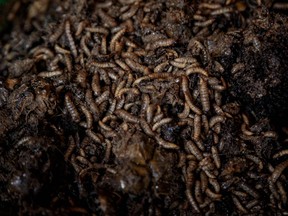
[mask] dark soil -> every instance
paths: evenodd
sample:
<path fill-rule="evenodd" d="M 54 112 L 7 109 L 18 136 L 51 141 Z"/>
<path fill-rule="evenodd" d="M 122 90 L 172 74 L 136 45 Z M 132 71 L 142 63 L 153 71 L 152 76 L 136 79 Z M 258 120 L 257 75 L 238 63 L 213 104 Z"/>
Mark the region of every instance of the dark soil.
<path fill-rule="evenodd" d="M 137 1 L 133 0 L 103 1 L 42 0 L 37 1 L 23 0 L 1 6 L 0 69 L 0 215 L 227 215 L 288 215 L 287 197 L 288 157 L 287 141 L 288 123 L 288 5 L 285 1 L 259 0 L 237 0 L 189 1 L 183 0 Z"/>

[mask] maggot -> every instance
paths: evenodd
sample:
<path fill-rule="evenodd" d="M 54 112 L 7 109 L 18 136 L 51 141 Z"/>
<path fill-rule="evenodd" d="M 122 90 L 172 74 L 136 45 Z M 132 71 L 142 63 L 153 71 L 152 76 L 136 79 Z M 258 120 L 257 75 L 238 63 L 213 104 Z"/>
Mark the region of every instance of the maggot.
<path fill-rule="evenodd" d="M 215 98 L 216 105 L 221 106 L 222 104 L 222 95 L 219 91 L 215 91 L 214 96 L 214 100 Z"/>
<path fill-rule="evenodd" d="M 193 141 L 189 140 L 186 144 L 187 148 L 190 152 L 192 154 L 197 158 L 197 160 L 201 161 L 203 159 L 203 155 L 202 153 Z"/>
<path fill-rule="evenodd" d="M 148 67 L 141 64 L 129 58 L 126 58 L 125 61 L 126 63 L 133 71 L 143 73 L 145 75 L 151 74 L 150 73 L 150 69 Z"/>
<path fill-rule="evenodd" d="M 155 123 L 152 127 L 152 131 L 156 131 L 157 129 L 163 125 L 170 123 L 173 119 L 171 118 L 164 118 L 160 120 Z"/>
<path fill-rule="evenodd" d="M 64 54 L 64 58 L 67 69 L 68 73 L 69 71 L 68 76 L 69 78 L 68 79 L 70 80 L 70 75 L 71 77 L 70 73 L 72 72 L 73 65 L 72 64 L 71 55 L 69 54 Z"/>
<path fill-rule="evenodd" d="M 203 2 L 205 3 L 200 3 L 199 6 L 199 8 L 202 8 L 214 10 L 218 9 L 222 7 L 221 4 L 213 3 L 207 3 Z"/>
<path fill-rule="evenodd" d="M 186 164 L 186 154 L 183 152 L 179 152 L 178 155 L 178 159 L 177 168 L 181 168 L 185 166 Z"/>
<path fill-rule="evenodd" d="M 92 78 L 91 87 L 94 93 L 94 95 L 99 96 L 101 94 L 101 90 L 100 81 L 99 74 L 97 73 L 95 73 Z"/>
<path fill-rule="evenodd" d="M 248 212 L 245 208 L 241 203 L 237 197 L 232 195 L 232 198 L 233 202 L 238 210 L 243 213 L 247 214 Z"/>
<path fill-rule="evenodd" d="M 127 77 L 126 87 L 125 85 L 126 89 L 127 88 L 131 87 L 132 83 L 133 83 L 134 79 L 133 75 L 129 72 L 128 76 Z"/>
<path fill-rule="evenodd" d="M 111 153 L 112 145 L 112 144 L 108 139 L 104 139 L 106 140 L 104 141 L 106 145 L 105 154 L 104 158 L 103 159 L 104 164 L 106 162 L 107 163 L 109 161 Z"/>
<path fill-rule="evenodd" d="M 131 72 L 131 69 L 130 68 L 126 63 L 119 59 L 116 59 L 115 62 L 117 64 L 121 67 L 124 71 Z"/>
<path fill-rule="evenodd" d="M 89 105 L 89 109 L 90 109 L 94 116 L 94 120 L 97 121 L 99 120 L 99 116 L 100 112 L 99 108 L 95 102 L 92 95 L 92 91 L 89 89 L 87 89 L 85 95 L 85 100 L 88 105 Z"/>
<path fill-rule="evenodd" d="M 85 158 L 81 156 L 76 156 L 76 160 L 78 161 L 82 164 L 87 166 L 91 166 L 91 162 L 90 162 Z"/>
<path fill-rule="evenodd" d="M 142 100 L 141 111 L 141 115 L 145 115 L 145 111 L 146 112 L 149 105 L 151 101 L 149 95 L 144 93 L 143 95 L 142 93 Z"/>
<path fill-rule="evenodd" d="M 88 24 L 88 20 L 84 20 L 80 22 L 79 23 L 76 30 L 75 35 L 76 37 L 80 36 L 83 31 Z"/>
<path fill-rule="evenodd" d="M 153 104 L 149 104 L 151 105 L 148 105 L 146 113 L 146 117 L 147 123 L 151 123 L 153 119 L 155 109 L 155 105 Z"/>
<path fill-rule="evenodd" d="M 71 93 L 66 93 L 65 96 L 65 105 L 67 108 L 67 109 L 71 116 L 73 121 L 78 122 L 80 121 L 80 115 L 73 102 L 71 98 Z"/>
<path fill-rule="evenodd" d="M 43 47 L 37 47 L 33 49 L 29 52 L 32 53 L 34 58 L 38 58 L 38 56 L 43 56 L 44 54 L 45 58 L 44 56 L 43 60 L 46 59 L 44 60 L 49 59 L 53 59 L 54 57 L 54 53 L 49 48 Z"/>
<path fill-rule="evenodd" d="M 194 198 L 190 190 L 188 189 L 186 189 L 186 192 L 185 190 L 187 198 L 194 210 L 198 213 L 200 213 L 200 210 L 195 199 Z"/>
<path fill-rule="evenodd" d="M 70 161 L 74 169 L 77 174 L 80 172 L 81 168 L 76 162 L 76 158 L 74 154 L 71 156 L 71 160 Z"/>
<path fill-rule="evenodd" d="M 195 73 L 208 77 L 209 76 L 207 71 L 200 67 L 188 67 L 186 70 L 186 75 L 188 76 L 192 74 L 196 74 Z"/>
<path fill-rule="evenodd" d="M 109 33 L 109 30 L 106 28 L 101 26 L 98 26 L 94 27 L 86 27 L 85 30 L 90 32 L 93 33 L 100 33 L 106 35 L 110 34 Z"/>
<path fill-rule="evenodd" d="M 115 63 L 109 62 L 98 62 L 94 61 L 90 63 L 90 66 L 92 66 L 100 68 L 111 68 L 116 67 Z"/>
<path fill-rule="evenodd" d="M 108 90 L 106 91 L 105 91 L 98 97 L 97 98 L 95 101 L 95 103 L 99 105 L 99 104 L 103 103 L 103 102 L 108 100 L 109 99 L 110 91 Z"/>
<path fill-rule="evenodd" d="M 252 200 L 246 204 L 246 209 L 250 209 L 259 203 L 260 202 L 256 199 Z"/>
<path fill-rule="evenodd" d="M 64 155 L 65 162 L 66 161 L 70 160 L 69 159 L 69 158 L 74 150 L 76 146 L 74 138 L 71 136 L 70 135 L 68 139 L 69 145 Z"/>
<path fill-rule="evenodd" d="M 281 200 L 284 205 L 287 205 L 287 194 L 285 188 L 281 182 L 279 181 L 277 181 L 276 185 L 278 189 L 280 196 L 281 196 Z"/>
<path fill-rule="evenodd" d="M 110 51 L 113 52 L 115 51 L 115 46 L 117 41 L 125 34 L 126 30 L 126 28 L 124 28 L 120 30 L 111 38 L 110 45 Z"/>
<path fill-rule="evenodd" d="M 254 133 L 247 129 L 247 126 L 244 122 L 241 126 L 241 130 L 244 135 L 248 136 L 252 136 Z"/>
<path fill-rule="evenodd" d="M 86 122 L 84 126 L 87 128 L 91 128 L 92 127 L 93 119 L 92 115 L 88 109 L 83 105 L 80 106 L 80 107 L 86 118 Z"/>
<path fill-rule="evenodd" d="M 171 46 L 175 44 L 175 40 L 170 38 L 166 39 L 160 39 L 155 41 L 150 44 L 150 46 L 148 46 L 148 49 L 154 50 L 161 47 L 166 47 Z"/>
<path fill-rule="evenodd" d="M 159 73 L 163 72 L 165 68 L 169 65 L 169 61 L 164 61 L 166 62 L 163 62 L 157 65 L 154 69 L 154 73 Z"/>
<path fill-rule="evenodd" d="M 170 60 L 170 64 L 175 67 L 178 68 L 185 68 L 186 67 L 186 63 L 181 62 L 177 62 L 172 60 L 171 62 Z"/>
<path fill-rule="evenodd" d="M 81 69 L 78 71 L 77 72 L 77 73 L 75 81 L 77 83 L 83 88 L 85 88 L 87 84 L 87 79 L 88 73 L 85 71 L 87 70 Z"/>
<path fill-rule="evenodd" d="M 134 116 L 128 112 L 124 110 L 116 110 L 115 113 L 117 116 L 125 121 L 133 123 L 139 123 L 139 121 L 140 121 L 138 117 Z"/>
<path fill-rule="evenodd" d="M 272 174 L 271 179 L 274 184 L 278 179 L 284 170 L 288 165 L 288 160 L 287 160 L 285 161 L 284 161 L 276 166 Z"/>
<path fill-rule="evenodd" d="M 121 96 L 126 93 L 134 95 L 139 95 L 140 93 L 138 89 L 136 88 L 121 88 L 123 89 L 119 90 L 117 94 L 115 94 L 115 97 L 119 98 L 123 97 Z M 125 83 L 126 85 L 126 82 Z"/>
<path fill-rule="evenodd" d="M 268 138 L 272 138 L 276 140 L 278 136 L 278 134 L 274 131 L 267 131 L 263 133 L 263 136 Z"/>
<path fill-rule="evenodd" d="M 117 26 L 117 23 L 115 19 L 109 15 L 101 8 L 97 9 L 97 14 L 101 19 L 103 23 L 106 27 L 113 27 Z"/>
<path fill-rule="evenodd" d="M 37 75 L 40 77 L 48 78 L 62 75 L 64 73 L 62 71 L 58 70 L 54 71 L 49 71 L 45 72 L 47 71 L 43 72 L 41 72 Z"/>
<path fill-rule="evenodd" d="M 232 74 L 236 74 L 245 68 L 245 67 L 244 63 L 238 63 L 236 64 L 232 67 L 231 72 Z"/>
<path fill-rule="evenodd" d="M 171 78 L 171 73 L 154 73 L 144 76 L 140 77 L 133 82 L 133 86 L 139 85 L 142 81 L 146 80 L 155 79 L 167 79 Z"/>
<path fill-rule="evenodd" d="M 207 187 L 208 187 L 208 178 L 204 171 L 201 171 L 200 174 L 201 190 L 203 192 L 205 192 Z"/>
<path fill-rule="evenodd" d="M 155 138 L 159 145 L 164 148 L 167 149 L 179 149 L 179 146 L 173 143 L 166 141 L 160 137 L 158 136 L 155 137 Z"/>
<path fill-rule="evenodd" d="M 201 184 L 199 180 L 196 180 L 195 183 L 195 187 L 194 191 L 195 195 L 195 198 L 198 203 L 203 203 L 203 199 L 201 189 Z"/>
<path fill-rule="evenodd" d="M 224 7 L 217 9 L 211 12 L 212 17 L 213 16 L 215 16 L 219 15 L 233 12 L 233 8 L 231 7 Z"/>
<path fill-rule="evenodd" d="M 81 48 L 87 56 L 88 57 L 92 56 L 91 55 L 91 53 L 89 49 L 86 44 L 86 39 L 87 41 L 88 37 L 89 36 L 86 35 L 82 36 L 82 37 L 80 41 L 80 46 Z"/>
<path fill-rule="evenodd" d="M 100 120 L 99 119 L 98 124 L 101 129 L 103 129 L 103 131 L 114 132 L 112 128 L 104 123 L 104 122 Z"/>
<path fill-rule="evenodd" d="M 207 86 L 207 82 L 204 79 L 200 78 L 199 84 L 199 88 L 200 96 L 202 107 L 204 112 L 208 112 L 210 110 L 210 106 L 209 91 Z"/>
<path fill-rule="evenodd" d="M 212 185 L 214 189 L 214 190 L 216 193 L 220 193 L 220 189 L 221 189 L 220 185 L 217 180 L 218 179 L 209 178 L 208 180 L 210 185 Z"/>
<path fill-rule="evenodd" d="M 209 19 L 205 21 L 199 21 L 194 23 L 194 26 L 205 27 L 212 25 L 215 21 L 215 19 L 211 18 L 213 19 Z"/>
<path fill-rule="evenodd" d="M 138 47 L 138 45 L 126 37 L 123 37 L 124 42 L 126 46 L 128 46 L 129 49 L 133 49 L 132 48 L 134 49 Z M 139 54 L 140 50 L 138 50 L 137 55 L 140 55 L 140 52 Z"/>
<path fill-rule="evenodd" d="M 136 3 L 132 5 L 129 10 L 122 14 L 121 13 L 120 19 L 122 20 L 126 20 L 134 16 L 138 10 L 139 6 L 139 3 Z"/>
<path fill-rule="evenodd" d="M 209 122 L 209 127 L 212 128 L 218 123 L 223 123 L 224 122 L 226 118 L 225 117 L 221 115 L 219 115 L 211 117 L 211 118 Z"/>
<path fill-rule="evenodd" d="M 274 181 L 273 183 L 271 177 L 269 177 L 267 181 L 268 182 L 268 186 L 271 192 L 271 195 L 278 200 L 280 199 L 280 197 L 278 193 L 277 189 L 274 183 Z"/>
<path fill-rule="evenodd" d="M 238 185 L 239 187 L 250 195 L 254 197 L 256 199 L 260 198 L 259 197 L 259 195 L 256 190 L 255 190 L 245 183 L 244 182 L 240 182 Z"/>
<path fill-rule="evenodd" d="M 114 99 L 112 101 L 111 99 L 110 105 L 107 111 L 107 115 L 113 114 L 116 108 L 117 101 L 118 100 Z"/>
<path fill-rule="evenodd" d="M 283 149 L 285 150 L 282 150 L 273 155 L 274 160 L 276 158 L 277 158 L 281 157 L 285 155 L 288 155 L 288 149 Z"/>
<path fill-rule="evenodd" d="M 70 55 L 70 51 L 65 49 L 61 47 L 57 44 L 54 46 L 55 51 L 60 54 L 65 54 L 63 55 L 68 54 Z"/>
<path fill-rule="evenodd" d="M 194 118 L 194 132 L 193 137 L 196 141 L 197 140 L 200 138 L 201 132 L 201 116 L 196 114 Z"/>
<path fill-rule="evenodd" d="M 101 54 L 106 55 L 107 53 L 107 38 L 104 34 L 104 36 L 102 36 L 101 44 L 100 51 L 101 49 Z"/>
<path fill-rule="evenodd" d="M 212 192 L 209 188 L 206 188 L 205 192 L 207 196 L 213 199 L 214 200 L 219 200 L 223 197 L 222 196 L 221 194 Z"/>
<path fill-rule="evenodd" d="M 218 150 L 216 146 L 212 146 L 211 148 L 212 156 L 213 159 L 215 164 L 218 169 L 221 167 L 221 161 L 219 155 Z"/>
<path fill-rule="evenodd" d="M 77 53 L 77 49 L 73 38 L 71 32 L 71 27 L 70 20 L 66 20 L 65 23 L 65 32 L 68 42 L 68 43 L 70 47 L 70 49 L 74 57 L 75 58 L 76 58 L 78 54 Z"/>
<path fill-rule="evenodd" d="M 94 132 L 90 129 L 86 130 L 86 132 L 87 136 L 91 138 L 94 142 L 98 143 L 102 143 L 102 141 L 100 137 Z"/>
<path fill-rule="evenodd" d="M 202 113 L 202 112 L 197 106 L 193 104 L 191 95 L 189 89 L 189 82 L 187 77 L 186 76 L 182 76 L 182 90 L 184 94 L 186 103 L 187 103 L 192 111 L 199 115 L 203 114 Z"/>
<path fill-rule="evenodd" d="M 225 114 L 221 107 L 216 104 L 213 104 L 213 106 L 214 110 L 217 115 L 225 115 Z"/>
<path fill-rule="evenodd" d="M 56 31 L 52 34 L 50 35 L 48 40 L 49 40 L 50 43 L 53 43 L 57 41 L 64 32 L 64 23 L 61 23 L 58 27 L 57 25 Z"/>
<path fill-rule="evenodd" d="M 155 132 L 153 131 L 152 130 L 148 123 L 147 123 L 145 119 L 141 118 L 140 121 L 140 125 L 142 129 L 144 132 L 145 133 L 149 136 L 153 137 L 155 136 Z"/>
<path fill-rule="evenodd" d="M 208 134 L 209 130 L 209 124 L 208 117 L 206 115 L 202 115 L 201 117 L 202 119 L 202 123 L 204 130 L 205 134 Z"/>
<path fill-rule="evenodd" d="M 246 158 L 252 161 L 257 165 L 258 165 L 258 169 L 261 170 L 264 168 L 263 163 L 257 156 L 248 154 L 244 156 L 246 157 Z"/>
<path fill-rule="evenodd" d="M 190 112 L 190 108 L 188 104 L 186 102 L 184 105 L 184 110 L 180 113 L 178 113 L 178 117 L 182 119 L 183 119 L 187 118 Z"/>

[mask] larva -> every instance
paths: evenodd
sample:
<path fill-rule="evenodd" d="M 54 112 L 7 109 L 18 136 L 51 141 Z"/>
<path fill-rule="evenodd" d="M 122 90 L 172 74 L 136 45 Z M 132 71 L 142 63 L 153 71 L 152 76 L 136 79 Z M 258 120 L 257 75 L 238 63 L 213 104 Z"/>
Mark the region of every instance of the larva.
<path fill-rule="evenodd" d="M 134 116 L 128 112 L 124 110 L 116 110 L 115 113 L 117 116 L 125 121 L 133 123 L 139 123 L 139 118 L 135 116 Z"/>
<path fill-rule="evenodd" d="M 218 169 L 221 167 L 221 161 L 219 155 L 218 150 L 216 146 L 212 146 L 211 148 L 212 156 L 213 159 L 215 164 Z"/>
<path fill-rule="evenodd" d="M 84 126 L 87 128 L 91 128 L 92 127 L 93 119 L 92 114 L 90 112 L 85 106 L 81 105 L 80 107 L 86 118 L 86 122 Z"/>
<path fill-rule="evenodd" d="M 196 114 L 194 118 L 194 132 L 193 137 L 195 140 L 199 140 L 201 132 L 201 116 Z"/>
<path fill-rule="evenodd" d="M 224 122 L 226 118 L 225 117 L 221 115 L 219 115 L 211 117 L 211 118 L 209 122 L 209 127 L 212 128 L 218 123 L 223 123 Z"/>
<path fill-rule="evenodd" d="M 160 146 L 166 149 L 179 149 L 179 146 L 173 143 L 165 141 L 165 140 L 158 136 L 155 137 L 155 138 Z"/>
<path fill-rule="evenodd" d="M 197 203 L 192 195 L 191 191 L 188 189 L 186 189 L 186 194 L 187 198 L 194 210 L 198 213 L 200 213 L 200 210 L 197 204 Z"/>
<path fill-rule="evenodd" d="M 71 116 L 73 121 L 78 122 L 80 121 L 80 115 L 73 102 L 71 98 L 72 93 L 66 93 L 65 96 L 65 105 L 67 108 L 67 109 Z"/>
<path fill-rule="evenodd" d="M 70 49 L 74 57 L 75 58 L 76 58 L 78 54 L 77 53 L 77 49 L 73 38 L 71 32 L 71 27 L 70 20 L 66 20 L 65 23 L 65 32 L 68 42 L 68 43 L 70 47 Z"/>
<path fill-rule="evenodd" d="M 191 141 L 187 141 L 186 145 L 191 154 L 193 154 L 197 159 L 197 160 L 201 161 L 203 159 L 203 155 L 202 153 L 195 144 L 196 143 L 192 143 L 194 142 L 190 140 Z"/>
<path fill-rule="evenodd" d="M 156 131 L 157 129 L 163 125 L 170 123 L 173 119 L 171 118 L 165 118 L 161 119 L 161 120 L 156 122 L 152 127 L 152 131 Z"/>
<path fill-rule="evenodd" d="M 272 174 L 271 179 L 274 184 L 278 179 L 284 170 L 288 165 L 288 160 L 287 160 L 285 161 L 284 161 L 276 166 Z"/>
<path fill-rule="evenodd" d="M 64 73 L 62 71 L 58 70 L 55 71 L 41 72 L 37 75 L 40 77 L 48 78 L 62 75 Z"/>
<path fill-rule="evenodd" d="M 204 112 L 208 112 L 210 110 L 210 106 L 209 91 L 207 86 L 207 82 L 205 81 L 203 80 L 205 79 L 200 78 L 199 85 L 200 98 L 202 106 Z"/>
<path fill-rule="evenodd" d="M 184 94 L 186 102 L 189 106 L 192 111 L 199 115 L 203 114 L 202 113 L 202 111 L 197 107 L 193 104 L 191 95 L 189 89 L 188 78 L 186 76 L 182 76 L 182 90 Z"/>

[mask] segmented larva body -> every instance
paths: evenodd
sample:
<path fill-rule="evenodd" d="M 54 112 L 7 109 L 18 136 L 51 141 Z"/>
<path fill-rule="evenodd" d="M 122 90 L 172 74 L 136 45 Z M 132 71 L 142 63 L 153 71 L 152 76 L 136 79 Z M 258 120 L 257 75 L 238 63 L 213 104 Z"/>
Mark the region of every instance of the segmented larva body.
<path fill-rule="evenodd" d="M 202 108 L 204 112 L 208 112 L 210 109 L 210 105 L 209 92 L 208 88 L 207 83 L 204 79 L 200 78 L 199 84 L 200 96 L 202 107 Z"/>
<path fill-rule="evenodd" d="M 189 88 L 189 82 L 187 77 L 186 76 L 182 76 L 182 90 L 184 94 L 186 103 L 187 103 L 191 110 L 197 114 L 200 115 L 202 114 L 202 111 L 197 107 L 193 104 L 192 99 Z"/>
<path fill-rule="evenodd" d="M 77 50 L 73 37 L 71 33 L 71 25 L 70 20 L 66 20 L 65 23 L 65 32 L 68 42 L 69 45 L 72 53 L 75 59 L 76 57 L 77 59 L 78 54 Z"/>
<path fill-rule="evenodd" d="M 65 105 L 72 118 L 73 121 L 78 122 L 80 121 L 80 115 L 78 111 L 71 98 L 72 93 L 66 93 L 65 96 Z"/>

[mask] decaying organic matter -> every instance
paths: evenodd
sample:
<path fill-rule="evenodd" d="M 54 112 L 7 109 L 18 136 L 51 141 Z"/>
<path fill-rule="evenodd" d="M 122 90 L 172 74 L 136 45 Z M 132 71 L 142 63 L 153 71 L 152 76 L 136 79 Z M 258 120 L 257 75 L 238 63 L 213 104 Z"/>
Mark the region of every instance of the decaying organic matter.
<path fill-rule="evenodd" d="M 0 46 L 0 215 L 16 214 L 23 215 L 275 215 L 288 214 L 287 197 L 288 152 L 287 148 L 288 120 L 287 110 L 288 32 L 287 3 L 273 0 L 205 0 L 201 1 L 171 0 L 115 0 L 95 1 L 89 0 L 71 1 L 50 0 L 32 1 L 19 0 L 12 3 L 7 17 L 9 25 L 1 31 Z"/>

